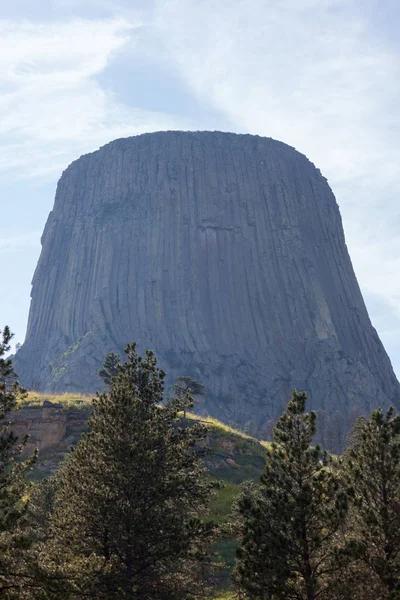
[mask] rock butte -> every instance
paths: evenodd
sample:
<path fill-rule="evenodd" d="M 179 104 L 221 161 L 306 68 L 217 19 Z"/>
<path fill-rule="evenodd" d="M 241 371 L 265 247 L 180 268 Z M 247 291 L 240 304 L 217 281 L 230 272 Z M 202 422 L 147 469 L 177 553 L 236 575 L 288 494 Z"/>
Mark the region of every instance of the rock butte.
<path fill-rule="evenodd" d="M 310 407 L 341 416 L 347 425 L 352 415 L 392 403 L 399 406 L 400 389 L 388 357 L 369 318 L 346 248 L 340 214 L 333 194 L 325 178 L 306 157 L 284 143 L 263 137 L 216 132 L 170 132 L 146 134 L 111 142 L 94 153 L 82 156 L 65 170 L 58 184 L 54 208 L 49 216 L 42 239 L 42 252 L 33 280 L 31 309 L 26 340 L 15 359 L 23 384 L 40 390 L 92 392 L 102 386 L 97 374 L 106 352 L 122 352 L 126 342 L 137 341 L 139 350 L 154 349 L 161 367 L 168 372 L 168 386 L 177 375 L 190 375 L 204 382 L 208 393 L 199 408 L 221 419 L 243 424 L 251 419 L 258 427 L 279 415 L 294 387 L 309 392 Z"/>

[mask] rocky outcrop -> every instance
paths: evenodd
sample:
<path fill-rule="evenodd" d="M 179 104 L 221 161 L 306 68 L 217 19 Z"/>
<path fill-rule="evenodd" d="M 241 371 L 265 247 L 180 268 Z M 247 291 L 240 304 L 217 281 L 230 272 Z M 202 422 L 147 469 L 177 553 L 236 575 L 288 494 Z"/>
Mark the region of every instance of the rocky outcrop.
<path fill-rule="evenodd" d="M 136 339 L 140 350 L 152 348 L 171 381 L 178 375 L 190 375 L 204 382 L 208 392 L 199 408 L 222 419 L 242 423 L 252 420 L 258 427 L 279 415 L 293 388 L 308 390 L 311 408 L 342 415 L 347 422 L 352 414 L 391 403 L 399 406 L 400 389 L 387 355 L 368 316 L 347 251 L 338 206 L 325 178 L 306 157 L 283 143 L 256 136 L 211 132 L 162 132 L 117 140 L 71 164 L 59 180 L 55 202 L 42 238 L 42 252 L 33 280 L 31 309 L 26 340 L 14 361 L 24 384 L 38 389 L 91 392 L 101 386 L 97 374 L 105 354 L 110 351 L 122 352 L 126 343 Z"/>
<path fill-rule="evenodd" d="M 77 409 L 66 408 L 65 406 L 45 400 L 41 406 L 35 405 L 28 405 L 8 414 L 7 418 L 10 422 L 10 429 L 21 440 L 28 434 L 28 440 L 23 449 L 22 456 L 26 457 L 31 455 L 36 448 L 39 452 L 38 459 L 35 468 L 34 477 L 53 474 L 70 449 L 77 444 L 83 432 L 87 431 L 87 421 L 89 414 L 88 407 Z"/>
<path fill-rule="evenodd" d="M 61 406 L 45 401 L 42 407 L 28 406 L 10 414 L 11 430 L 21 439 L 28 433 L 29 438 L 24 450 L 25 455 L 32 453 L 33 449 L 37 448 L 42 452 L 52 448 L 59 443 L 65 437 L 67 426 L 67 415 Z"/>

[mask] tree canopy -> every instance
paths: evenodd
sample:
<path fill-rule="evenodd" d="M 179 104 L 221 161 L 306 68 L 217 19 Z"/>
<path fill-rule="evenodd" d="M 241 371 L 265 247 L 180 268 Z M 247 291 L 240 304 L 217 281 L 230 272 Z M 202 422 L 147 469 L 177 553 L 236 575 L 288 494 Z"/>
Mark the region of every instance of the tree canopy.
<path fill-rule="evenodd" d="M 316 417 L 314 412 L 305 413 L 306 393 L 294 391 L 286 410 L 278 421 L 274 431 L 274 441 L 267 450 L 266 467 L 259 485 L 251 485 L 244 492 L 238 505 L 242 521 L 243 540 L 238 552 L 237 577 L 251 598 L 258 599 L 273 598 L 277 600 L 312 600 L 334 598 L 334 592 L 331 588 L 332 574 L 339 566 L 335 559 L 335 547 L 333 542 L 344 522 L 348 506 L 347 495 L 339 474 L 326 453 L 311 445 L 316 429 Z"/>
<path fill-rule="evenodd" d="M 98 598 L 124 598 L 173 599 L 193 597 L 204 592 L 205 580 L 204 573 L 210 561 L 210 546 L 213 535 L 213 526 L 202 519 L 215 486 L 206 476 L 202 457 L 207 450 L 205 443 L 207 429 L 198 422 L 189 427 L 181 427 L 181 413 L 189 398 L 174 398 L 163 401 L 164 373 L 157 368 L 155 356 L 149 350 L 143 359 L 137 353 L 135 343 L 126 347 L 126 362 L 118 366 L 118 374 L 112 378 L 109 390 L 95 398 L 89 421 L 89 430 L 61 469 L 52 522 L 53 539 L 49 547 L 49 555 L 54 564 L 60 564 L 76 595 Z"/>
<path fill-rule="evenodd" d="M 28 435 L 21 440 L 12 432 L 9 419 L 12 411 L 16 409 L 18 400 L 24 396 L 26 392 L 18 383 L 11 359 L 7 355 L 10 351 L 13 335 L 7 326 L 1 332 L 0 345 L 0 596 L 7 598 L 20 597 L 21 586 L 25 583 L 28 575 L 26 561 L 26 554 L 27 540 L 19 528 L 27 508 L 26 493 L 27 487 L 26 474 L 31 468 L 36 459 L 36 452 L 25 461 L 17 460 L 27 442 Z"/>

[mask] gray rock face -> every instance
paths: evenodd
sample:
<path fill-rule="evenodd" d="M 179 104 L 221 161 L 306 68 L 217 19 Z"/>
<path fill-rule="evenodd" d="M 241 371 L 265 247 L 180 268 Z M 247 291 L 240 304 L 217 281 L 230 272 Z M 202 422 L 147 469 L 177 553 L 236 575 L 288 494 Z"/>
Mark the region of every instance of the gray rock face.
<path fill-rule="evenodd" d="M 172 381 L 177 375 L 191 375 L 205 383 L 208 393 L 200 408 L 220 418 L 241 423 L 251 420 L 258 426 L 279 415 L 293 388 L 304 389 L 310 394 L 310 407 L 346 417 L 391 403 L 399 405 L 400 389 L 387 355 L 369 319 L 347 252 L 338 206 L 326 180 L 307 158 L 283 143 L 255 136 L 213 132 L 162 132 L 117 140 L 69 165 L 59 181 L 55 202 L 42 238 L 42 252 L 33 280 L 31 307 L 26 341 L 15 359 L 23 384 L 43 390 L 92 392 L 101 386 L 97 373 L 107 351 L 122 351 L 127 342 L 137 340 L 140 351 L 151 347 Z"/>

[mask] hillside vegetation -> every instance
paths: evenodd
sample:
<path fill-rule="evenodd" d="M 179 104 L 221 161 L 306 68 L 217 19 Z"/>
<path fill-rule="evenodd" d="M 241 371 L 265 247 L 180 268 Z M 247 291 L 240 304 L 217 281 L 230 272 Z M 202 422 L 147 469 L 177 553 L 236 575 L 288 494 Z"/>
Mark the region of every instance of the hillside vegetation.
<path fill-rule="evenodd" d="M 209 432 L 207 442 L 210 448 L 210 453 L 204 457 L 209 476 L 222 484 L 215 494 L 210 507 L 209 519 L 222 525 L 229 521 L 235 501 L 239 495 L 242 483 L 251 480 L 258 480 L 265 467 L 265 455 L 268 442 L 258 440 L 214 418 L 189 412 L 186 416 L 188 424 L 198 421 L 206 425 Z M 92 404 L 92 396 L 71 393 L 53 394 L 29 391 L 26 397 L 19 401 L 20 409 L 37 408 L 37 419 L 41 419 L 41 410 L 45 403 L 49 403 L 65 412 L 67 419 L 65 434 L 57 443 L 39 452 L 38 460 L 32 472 L 32 478 L 37 481 L 54 473 L 70 448 L 74 447 L 87 429 L 86 423 Z M 229 575 L 234 565 L 235 552 L 237 545 L 236 540 L 229 536 L 219 541 L 216 548 L 221 559 L 227 565 L 220 575 L 221 586 L 229 582 Z"/>
<path fill-rule="evenodd" d="M 172 397 L 164 400 L 163 371 L 158 370 L 153 352 L 140 357 L 133 342 L 126 347 L 127 360 L 110 376 L 107 391 L 92 398 L 73 394 L 55 395 L 28 393 L 16 383 L 11 360 L 2 356 L 9 350 L 10 330 L 5 327 L 0 345 L 0 489 L 6 492 L 0 494 L 0 597 L 46 600 L 76 600 L 83 597 L 109 600 L 127 598 L 190 600 L 197 598 L 232 598 L 322 600 L 396 600 L 400 589 L 400 513 L 400 417 L 391 407 L 385 414 L 380 408 L 356 421 L 348 449 L 339 460 L 313 443 L 317 430 L 317 413 L 306 411 L 307 393 L 295 391 L 274 428 L 274 443 L 263 443 L 214 419 L 187 412 L 195 403 L 188 387 L 180 385 Z"/>
<path fill-rule="evenodd" d="M 217 493 L 213 503 L 212 517 L 219 522 L 227 521 L 234 500 L 238 494 L 242 483 L 249 480 L 258 480 L 265 467 L 265 453 L 269 443 L 265 441 L 260 441 L 212 417 L 198 415 L 189 411 L 186 416 L 188 423 L 199 421 L 206 425 L 209 431 L 208 442 L 211 451 L 204 459 L 211 477 L 223 482 L 223 486 Z M 35 391 L 29 391 L 26 397 L 19 401 L 19 408 L 34 408 L 41 409 L 45 403 L 50 403 L 65 412 L 67 417 L 67 425 L 65 435 L 55 444 L 39 453 L 39 460 L 33 472 L 34 479 L 39 479 L 52 473 L 64 457 L 69 448 L 75 446 L 86 429 L 86 421 L 89 414 L 92 402 L 92 396 L 71 393 L 59 394 L 42 393 Z M 42 418 L 38 409 L 37 419 Z"/>

